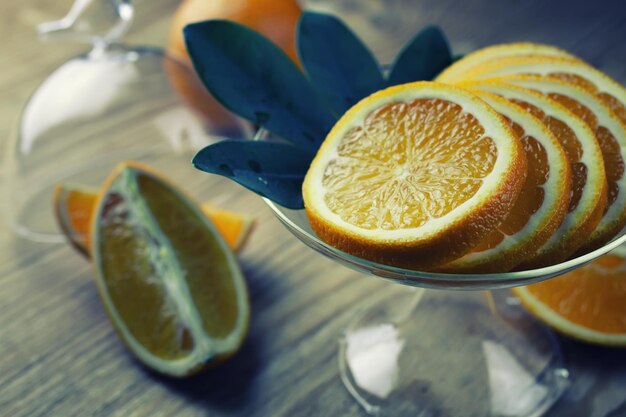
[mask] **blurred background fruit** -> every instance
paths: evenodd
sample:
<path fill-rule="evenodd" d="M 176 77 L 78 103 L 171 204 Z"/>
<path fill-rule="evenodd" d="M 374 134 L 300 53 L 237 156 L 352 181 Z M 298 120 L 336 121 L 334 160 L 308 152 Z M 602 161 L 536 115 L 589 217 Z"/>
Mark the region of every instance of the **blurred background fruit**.
<path fill-rule="evenodd" d="M 293 61 L 297 63 L 297 55 L 295 47 L 295 30 L 301 10 L 298 4 L 293 0 L 185 0 L 178 7 L 171 21 L 167 50 L 173 56 L 188 64 L 190 71 L 178 68 L 167 68 L 172 86 L 184 101 L 212 123 L 222 127 L 227 127 L 233 120 L 233 116 L 218 103 L 204 88 L 191 68 L 191 62 L 186 50 L 183 29 L 188 24 L 195 22 L 212 19 L 225 19 L 234 21 L 247 26 L 264 35 L 281 48 Z"/>

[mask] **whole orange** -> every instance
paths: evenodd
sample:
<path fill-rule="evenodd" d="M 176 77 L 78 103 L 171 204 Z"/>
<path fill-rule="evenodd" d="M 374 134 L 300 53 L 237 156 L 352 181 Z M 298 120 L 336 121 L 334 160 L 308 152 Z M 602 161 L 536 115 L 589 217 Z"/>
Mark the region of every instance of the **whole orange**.
<path fill-rule="evenodd" d="M 247 26 L 261 33 L 282 49 L 297 64 L 297 56 L 295 46 L 295 29 L 302 10 L 294 0 L 184 0 L 174 14 L 170 28 L 169 39 L 167 47 L 169 54 L 180 59 L 187 68 L 176 65 L 167 65 L 166 70 L 173 88 L 185 103 L 209 121 L 213 128 L 227 135 L 236 124 L 234 117 L 223 108 L 204 88 L 190 66 L 190 60 L 186 48 L 182 29 L 188 24 L 195 22 L 212 19 L 225 19 L 234 21 Z"/>
<path fill-rule="evenodd" d="M 185 0 L 176 11 L 171 25 L 168 48 L 170 52 L 181 55 L 188 60 L 183 34 L 183 29 L 187 24 L 210 19 L 225 19 L 234 21 L 247 26 L 264 35 L 281 48 L 292 60 L 297 61 L 297 56 L 295 48 L 295 31 L 298 19 L 302 11 L 294 0 Z"/>

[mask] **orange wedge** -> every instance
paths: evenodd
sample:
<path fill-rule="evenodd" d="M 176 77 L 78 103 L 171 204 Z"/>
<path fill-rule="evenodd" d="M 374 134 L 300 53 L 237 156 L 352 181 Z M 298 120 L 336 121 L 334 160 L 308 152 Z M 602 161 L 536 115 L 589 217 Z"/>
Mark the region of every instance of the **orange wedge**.
<path fill-rule="evenodd" d="M 626 346 L 626 284 L 626 265 L 623 258 L 612 254 L 602 257 L 586 266 L 559 277 L 525 287 L 520 287 L 513 290 L 520 299 L 525 307 L 537 317 L 560 332 L 583 341 L 605 345 Z"/>
<path fill-rule="evenodd" d="M 53 205 L 58 225 L 72 246 L 80 253 L 89 259 L 89 230 L 93 209 L 95 205 L 96 195 L 96 191 L 90 188 L 75 185 L 61 184 L 57 184 L 53 192 Z"/>
<path fill-rule="evenodd" d="M 444 272 L 465 273 L 489 273 L 507 271 L 524 261 L 531 259 L 559 227 L 566 215 L 570 197 L 572 173 L 565 152 L 552 132 L 538 119 L 519 106 L 499 96 L 483 92 L 478 92 L 479 97 L 483 99 L 505 118 L 521 140 L 528 163 L 528 173 L 520 195 L 511 211 L 502 223 L 486 238 L 468 254 L 437 269 Z"/>
<path fill-rule="evenodd" d="M 524 56 L 520 57 L 512 56 L 491 61 L 477 67 L 466 75 L 466 79 L 481 79 L 518 74 L 525 74 L 548 75 L 577 85 L 592 92 L 606 104 L 626 124 L 626 88 L 604 73 L 579 60 L 565 58 L 541 56 Z"/>
<path fill-rule="evenodd" d="M 235 256 L 204 212 L 185 195 L 147 168 L 135 163 L 121 163 L 106 181 L 99 193 L 91 227 L 91 252 L 96 273 L 96 281 L 104 307 L 120 337 L 130 350 L 142 363 L 160 373 L 178 377 L 189 375 L 231 356 L 241 345 L 247 331 L 249 316 L 249 308 L 246 285 Z"/>
<path fill-rule="evenodd" d="M 525 75 L 507 76 L 503 81 L 540 92 L 563 105 L 585 121 L 594 131 L 602 152 L 608 184 L 608 203 L 601 221 L 577 253 L 582 254 L 598 248 L 608 242 L 626 226 L 626 178 L 624 166 L 626 159 L 626 125 L 608 107 L 605 103 L 592 93 L 577 86 L 553 77 Z"/>
<path fill-rule="evenodd" d="M 376 262 L 413 269 L 430 269 L 462 256 L 483 240 L 507 216 L 522 188 L 526 173 L 526 159 L 521 143 L 504 118 L 478 97 L 465 89 L 431 82 L 418 82 L 388 88 L 366 98 L 345 113 L 328 135 L 311 165 L 304 181 L 303 194 L 307 214 L 312 228 L 321 239 L 343 251 Z"/>
<path fill-rule="evenodd" d="M 436 82 L 454 83 L 462 81 L 466 79 L 468 74 L 475 68 L 492 61 L 503 58 L 515 56 L 539 55 L 573 59 L 577 59 L 575 56 L 559 48 L 549 45 L 525 42 L 494 45 L 480 49 L 467 55 L 450 66 L 437 77 Z"/>
<path fill-rule="evenodd" d="M 96 201 L 97 191 L 86 187 L 64 184 L 58 184 L 55 188 L 53 197 L 55 213 L 59 226 L 74 248 L 80 253 L 89 258 L 88 248 L 90 247 L 89 238 L 89 229 L 92 212 Z M 240 251 L 247 239 L 254 225 L 254 220 L 249 216 L 235 212 L 221 209 L 209 203 L 203 203 L 202 208 L 209 219 L 211 219 L 230 247 L 235 251 Z"/>
<path fill-rule="evenodd" d="M 201 208 L 210 220 L 211 219 L 222 236 L 226 241 L 230 248 L 237 252 L 241 250 L 245 244 L 254 226 L 254 219 L 247 215 L 241 213 L 223 209 L 216 206 L 210 203 L 202 203 Z"/>
<path fill-rule="evenodd" d="M 487 80 L 463 83 L 464 86 L 500 95 L 519 105 L 543 121 L 563 146 L 572 169 L 572 189 L 567 216 L 555 233 L 539 250 L 535 255 L 518 265 L 522 269 L 551 265 L 563 261 L 583 245 L 599 223 L 606 207 L 607 195 L 607 185 L 602 152 L 593 132 L 585 122 L 559 103 L 537 92 L 500 81 Z"/>

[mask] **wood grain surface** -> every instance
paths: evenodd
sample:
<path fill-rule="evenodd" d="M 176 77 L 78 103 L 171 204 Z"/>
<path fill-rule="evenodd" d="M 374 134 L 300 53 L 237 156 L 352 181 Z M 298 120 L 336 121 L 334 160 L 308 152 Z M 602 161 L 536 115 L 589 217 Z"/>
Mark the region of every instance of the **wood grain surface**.
<path fill-rule="evenodd" d="M 171 380 L 149 372 L 132 359 L 117 338 L 100 305 L 89 264 L 66 245 L 36 244 L 13 236 L 4 225 L 0 226 L 0 417 L 77 416 L 365 416 L 338 379 L 337 338 L 359 306 L 391 295 L 402 288 L 347 270 L 307 248 L 285 230 L 258 197 L 233 184 L 211 178 L 216 195 L 223 206 L 255 215 L 258 224 L 240 259 L 249 284 L 253 314 L 249 336 L 242 350 L 229 362 L 204 374 L 187 380 Z M 389 62 L 405 40 L 427 24 L 441 24 L 457 54 L 497 42 L 528 40 L 554 44 L 574 52 L 623 83 L 626 79 L 626 3 L 619 1 L 515 0 L 511 1 L 447 0 L 308 0 L 307 7 L 339 13 L 364 37 L 382 62 Z M 37 23 L 62 16 L 70 3 L 66 1 L 29 0 L 0 2 L 0 92 L 0 139 L 4 145 L 27 98 L 48 73 L 85 47 L 78 44 L 39 44 L 33 29 Z M 561 339 L 573 386 L 546 415 L 569 417 L 626 417 L 626 350 L 602 348 Z M 164 45 L 169 20 L 178 0 L 136 1 L 138 17 L 128 38 L 133 43 Z M 207 175 L 197 172 L 189 183 L 209 181 Z M 3 194 L 0 205 L 11 204 Z M 0 180 L 6 179 L 0 164 Z M 2 148 L 0 158 L 9 152 Z"/>

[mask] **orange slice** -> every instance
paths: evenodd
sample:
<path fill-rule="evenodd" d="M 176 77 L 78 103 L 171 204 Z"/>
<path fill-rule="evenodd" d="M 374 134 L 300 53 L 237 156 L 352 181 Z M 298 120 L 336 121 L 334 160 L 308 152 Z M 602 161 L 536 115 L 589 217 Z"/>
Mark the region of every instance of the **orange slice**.
<path fill-rule="evenodd" d="M 487 104 L 469 91 L 456 87 L 430 82 L 417 82 L 389 88 L 378 92 L 361 101 L 347 112 L 331 130 L 312 163 L 304 181 L 303 194 L 307 214 L 312 228 L 321 239 L 343 251 L 380 263 L 415 269 L 429 269 L 462 256 L 483 240 L 507 215 L 521 190 L 526 175 L 526 159 L 521 143 L 504 119 Z"/>
<path fill-rule="evenodd" d="M 247 331 L 249 312 L 246 284 L 234 255 L 211 221 L 190 199 L 150 170 L 135 163 L 122 163 L 112 173 L 99 193 L 91 227 L 91 252 L 96 273 L 96 281 L 104 307 L 120 337 L 134 355 L 147 366 L 161 373 L 177 377 L 189 375 L 229 357 L 240 347 Z"/>
<path fill-rule="evenodd" d="M 559 48 L 549 45 L 525 42 L 494 45 L 479 49 L 467 55 L 450 66 L 437 77 L 436 82 L 454 83 L 465 80 L 467 73 L 472 71 L 473 69 L 491 61 L 506 57 L 517 56 L 536 55 L 557 57 L 573 59 L 578 59 L 575 56 Z"/>
<path fill-rule="evenodd" d="M 602 72 L 579 60 L 563 58 L 540 56 L 527 56 L 523 57 L 506 57 L 489 62 L 476 68 L 467 74 L 467 79 L 481 79 L 518 74 L 525 74 L 548 75 L 577 85 L 592 92 L 600 98 L 622 121 L 626 123 L 626 88 Z"/>
<path fill-rule="evenodd" d="M 608 202 L 603 216 L 599 224 L 577 253 L 582 254 L 598 248 L 608 242 L 626 226 L 626 178 L 624 166 L 626 159 L 626 125 L 594 94 L 575 85 L 552 77 L 519 75 L 506 77 L 505 82 L 532 89 L 540 92 L 557 101 L 581 118 L 593 129 L 602 151 L 608 185 Z"/>
<path fill-rule="evenodd" d="M 64 184 L 58 184 L 55 188 L 53 198 L 55 213 L 59 226 L 73 247 L 80 253 L 89 258 L 88 248 L 90 247 L 89 236 L 89 229 L 92 212 L 96 201 L 97 191 L 87 187 Z M 219 208 L 209 203 L 203 203 L 202 208 L 209 219 L 211 219 L 230 247 L 237 252 L 243 247 L 254 225 L 254 219 L 247 215 Z"/>
<path fill-rule="evenodd" d="M 499 96 L 483 92 L 478 92 L 479 97 L 483 99 L 505 118 L 521 140 L 528 163 L 528 173 L 520 195 L 511 211 L 505 219 L 493 232 L 468 254 L 437 269 L 444 272 L 465 273 L 488 273 L 507 271 L 524 261 L 529 260 L 552 235 L 560 225 L 566 216 L 571 192 L 571 172 L 566 154 L 556 138 L 542 122 L 519 106 Z"/>
<path fill-rule="evenodd" d="M 626 275 L 626 265 L 623 258 L 611 254 L 603 257 L 586 266 L 559 277 L 525 287 L 520 287 L 513 290 L 520 299 L 525 307 L 537 317 L 557 330 L 569 336 L 583 341 L 605 345 L 626 346 Z"/>
<path fill-rule="evenodd" d="M 603 214 L 607 199 L 607 185 L 603 159 L 600 147 L 593 132 L 585 122 L 559 103 L 537 92 L 502 82 L 492 80 L 463 83 L 464 86 L 500 95 L 519 105 L 543 121 L 556 137 L 564 148 L 572 169 L 572 190 L 567 215 L 561 225 L 553 235 L 532 258 L 523 262 L 517 268 L 525 269 L 555 264 L 563 261 L 584 244 L 599 222 Z"/>

